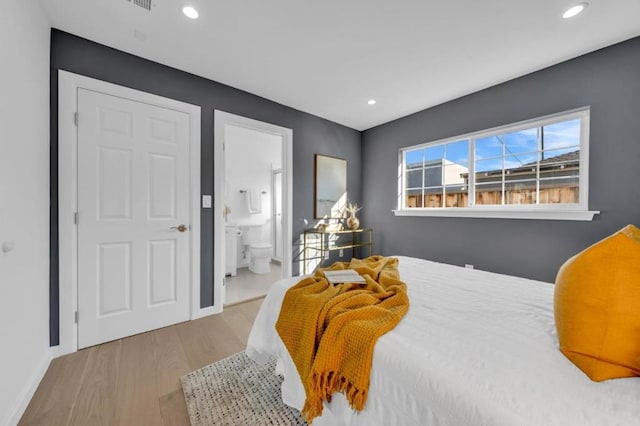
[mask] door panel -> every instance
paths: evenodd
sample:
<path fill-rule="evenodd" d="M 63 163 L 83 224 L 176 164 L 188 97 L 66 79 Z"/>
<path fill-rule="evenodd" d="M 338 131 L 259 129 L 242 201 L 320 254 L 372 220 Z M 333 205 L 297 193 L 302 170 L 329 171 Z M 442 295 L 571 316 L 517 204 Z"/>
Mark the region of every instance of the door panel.
<path fill-rule="evenodd" d="M 176 263 L 176 247 L 175 240 L 166 240 L 160 241 L 149 241 L 149 306 L 175 302 L 177 290 Z"/>
<path fill-rule="evenodd" d="M 98 245 L 98 287 L 99 287 L 97 303 L 98 317 L 102 317 L 131 311 L 131 242 L 125 243 L 107 243 Z"/>
<path fill-rule="evenodd" d="M 98 171 L 97 176 L 98 206 L 98 221 L 119 220 L 131 220 L 131 150 L 115 149 L 100 147 L 97 153 L 97 167 Z"/>
<path fill-rule="evenodd" d="M 190 132 L 188 114 L 84 89 L 78 89 L 78 213 L 78 298 L 79 314 L 78 339 L 80 348 L 165 326 L 188 319 L 190 302 L 190 234 L 188 226 L 190 214 L 189 151 Z M 183 233 L 174 228 L 182 224 L 188 225 Z"/>
<path fill-rule="evenodd" d="M 111 133 L 113 134 L 122 135 L 126 137 L 131 137 L 133 130 L 133 114 L 126 111 L 109 109 L 105 107 L 98 107 L 99 119 L 98 124 L 100 127 L 100 133 L 105 134 Z"/>
<path fill-rule="evenodd" d="M 176 144 L 177 131 L 175 122 L 158 118 L 151 118 L 149 122 L 150 126 L 150 137 L 156 142 L 160 142 Z"/>
<path fill-rule="evenodd" d="M 149 219 L 175 219 L 177 208 L 177 193 L 176 164 L 177 158 L 173 156 L 154 154 L 149 154 L 149 163 L 150 203 Z"/>

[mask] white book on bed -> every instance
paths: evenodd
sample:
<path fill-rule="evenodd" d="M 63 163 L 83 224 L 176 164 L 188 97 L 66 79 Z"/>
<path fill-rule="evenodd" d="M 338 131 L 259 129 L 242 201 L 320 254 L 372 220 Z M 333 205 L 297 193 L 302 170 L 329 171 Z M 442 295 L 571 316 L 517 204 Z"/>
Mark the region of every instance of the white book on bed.
<path fill-rule="evenodd" d="M 354 270 L 350 269 L 345 270 L 323 271 L 323 272 L 328 281 L 332 284 L 346 283 L 365 284 L 366 280 Z"/>

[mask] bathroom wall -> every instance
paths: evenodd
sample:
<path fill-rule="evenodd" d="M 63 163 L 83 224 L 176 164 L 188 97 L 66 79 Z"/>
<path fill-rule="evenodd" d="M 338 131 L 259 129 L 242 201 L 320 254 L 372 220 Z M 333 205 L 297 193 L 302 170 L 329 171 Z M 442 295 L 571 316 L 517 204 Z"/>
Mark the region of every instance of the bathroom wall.
<path fill-rule="evenodd" d="M 271 180 L 271 171 L 281 167 L 282 143 L 281 137 L 256 131 L 233 126 L 226 127 L 225 161 L 226 167 L 225 171 L 226 205 L 230 207 L 231 212 L 227 216 L 227 222 L 239 225 L 263 225 L 261 231 L 261 242 L 271 242 L 272 226 L 272 210 L 271 199 L 272 195 Z M 258 214 L 249 213 L 246 195 L 239 191 L 249 190 L 261 192 L 262 212 Z"/>

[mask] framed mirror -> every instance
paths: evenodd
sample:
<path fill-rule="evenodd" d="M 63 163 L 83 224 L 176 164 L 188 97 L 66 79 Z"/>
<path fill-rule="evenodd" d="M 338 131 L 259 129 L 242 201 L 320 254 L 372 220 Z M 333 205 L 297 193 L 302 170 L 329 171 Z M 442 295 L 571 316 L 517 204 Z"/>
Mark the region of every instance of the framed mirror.
<path fill-rule="evenodd" d="M 346 204 L 347 196 L 347 161 L 344 159 L 317 154 L 315 154 L 315 207 L 314 211 L 316 219 L 325 218 L 340 218 Z"/>

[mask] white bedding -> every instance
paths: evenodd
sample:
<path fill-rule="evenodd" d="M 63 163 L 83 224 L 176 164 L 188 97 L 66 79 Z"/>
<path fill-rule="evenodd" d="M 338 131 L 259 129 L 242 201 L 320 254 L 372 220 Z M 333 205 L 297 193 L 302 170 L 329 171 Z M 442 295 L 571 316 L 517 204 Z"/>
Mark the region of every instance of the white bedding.
<path fill-rule="evenodd" d="M 342 394 L 335 395 L 332 402 L 325 405 L 323 416 L 314 420 L 314 426 L 371 425 L 506 425 L 640 425 L 640 378 L 615 379 L 599 383 L 593 382 L 559 352 L 553 317 L 553 285 L 546 283 L 405 257 L 399 257 L 400 278 L 407 283 L 411 306 L 408 313 L 396 328 L 379 339 L 375 347 L 368 400 L 364 411 L 355 415 Z M 271 355 L 278 357 L 280 370 L 284 374 L 283 401 L 300 410 L 304 401 L 304 391 L 296 370 L 275 329 L 284 292 L 300 279 L 294 278 L 275 283 L 264 301 L 251 332 L 247 349 L 248 356 L 261 363 Z"/>

